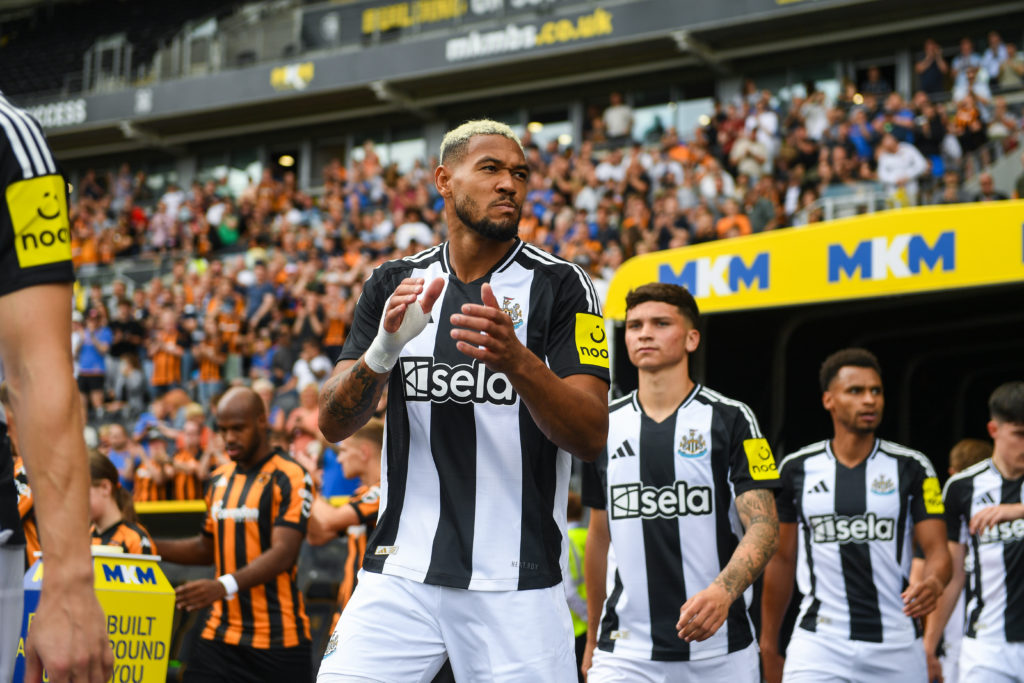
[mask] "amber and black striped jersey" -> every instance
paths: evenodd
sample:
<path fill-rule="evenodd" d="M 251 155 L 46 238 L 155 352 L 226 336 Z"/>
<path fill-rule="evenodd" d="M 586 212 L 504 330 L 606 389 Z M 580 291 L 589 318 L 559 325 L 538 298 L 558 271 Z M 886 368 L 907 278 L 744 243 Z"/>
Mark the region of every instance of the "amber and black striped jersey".
<path fill-rule="evenodd" d="M 360 524 L 350 526 L 345 530 L 348 540 L 348 550 L 345 562 L 343 577 L 337 595 L 338 607 L 330 630 L 332 631 L 355 588 L 358 573 L 361 568 L 366 549 L 367 534 L 375 527 L 380 503 L 380 488 L 379 483 L 373 486 L 363 486 L 356 490 L 348 504 L 354 508 Z"/>
<path fill-rule="evenodd" d="M 182 348 L 181 333 L 157 332 L 160 349 L 153 356 L 153 367 L 151 379 L 151 386 L 165 386 L 181 382 L 181 367 L 182 357 L 166 349 L 169 344 Z"/>
<path fill-rule="evenodd" d="M 134 554 L 153 555 L 157 554 L 156 546 L 148 532 L 141 524 L 121 520 L 107 529 L 101 532 L 93 526 L 91 534 L 91 545 L 101 545 L 120 546 L 127 554 Z"/>
<path fill-rule="evenodd" d="M 137 502 L 163 501 L 167 499 L 167 482 L 158 482 L 155 477 L 157 468 L 162 467 L 157 463 L 153 462 L 150 458 L 144 458 L 136 468 L 134 478 L 133 499 Z"/>
<path fill-rule="evenodd" d="M 304 469 L 281 451 L 276 451 L 251 469 L 241 469 L 233 461 L 220 467 L 212 475 L 206 496 L 208 512 L 202 532 L 214 540 L 217 575 L 232 573 L 250 563 L 270 548 L 273 528 L 277 526 L 292 528 L 305 534 L 312 504 L 313 481 Z M 261 649 L 296 646 L 310 642 L 310 631 L 302 597 L 296 583 L 296 565 L 292 566 L 269 582 L 239 591 L 235 600 L 214 602 L 202 634 L 202 638 Z"/>
<path fill-rule="evenodd" d="M 35 560 L 35 553 L 40 551 L 39 538 L 34 509 L 34 499 L 22 458 L 18 455 L 14 461 L 14 481 L 17 494 L 17 506 L 26 543 L 26 566 L 30 566 Z"/>
<path fill-rule="evenodd" d="M 201 499 L 203 494 L 202 483 L 197 474 L 189 474 L 175 468 L 174 478 L 170 484 L 169 499 L 174 500 L 194 500 Z M 196 454 L 183 449 L 174 455 L 173 460 L 174 465 L 181 465 L 189 463 L 198 463 L 199 459 Z"/>

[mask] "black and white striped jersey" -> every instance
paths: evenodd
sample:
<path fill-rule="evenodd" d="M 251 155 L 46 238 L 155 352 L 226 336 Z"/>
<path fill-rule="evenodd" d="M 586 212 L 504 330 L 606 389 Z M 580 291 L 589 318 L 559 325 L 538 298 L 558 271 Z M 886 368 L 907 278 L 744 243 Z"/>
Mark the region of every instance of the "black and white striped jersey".
<path fill-rule="evenodd" d="M 920 625 L 903 613 L 902 591 L 907 587 L 913 552 L 913 525 L 928 518 L 942 519 L 943 509 L 940 489 L 932 464 L 922 453 L 877 438 L 870 456 L 852 469 L 837 462 L 829 441 L 812 444 L 784 458 L 780 465 L 782 488 L 776 500 L 780 522 L 799 523 L 797 579 L 803 598 L 797 623 L 803 629 L 843 639 L 889 643 L 912 642 L 920 633 Z"/>
<path fill-rule="evenodd" d="M 70 224 L 68 215 L 66 185 L 56 166 L 38 123 L 25 112 L 15 107 L 0 94 L 0 223 L 0 296 L 29 286 L 57 282 L 71 282 L 74 278 L 71 261 Z"/>
<path fill-rule="evenodd" d="M 595 290 L 583 269 L 516 240 L 504 258 L 484 277 L 468 284 L 458 280 L 451 269 L 447 242 L 412 257 L 382 264 L 367 281 L 340 359 L 359 359 L 376 335 L 386 300 L 405 277 L 446 278 L 445 289 L 433 308 L 426 330 L 406 345 L 390 378 L 379 519 L 368 541 L 364 569 L 433 584 L 481 590 L 510 590 L 548 587 L 561 582 L 570 456 L 545 437 L 505 375 L 493 372 L 457 350 L 449 318 L 467 303 L 482 303 L 481 286 L 489 282 L 502 309 L 511 317 L 518 338 L 559 377 L 587 373 L 608 380 L 608 357 L 603 320 Z"/>
<path fill-rule="evenodd" d="M 953 476 L 947 481 L 944 491 L 947 527 L 950 540 L 964 544 L 967 550 L 966 561 L 967 577 L 964 633 L 968 637 L 994 642 L 1024 642 L 1024 519 L 1002 522 L 981 534 L 970 534 L 968 524 L 974 514 L 992 505 L 1022 502 L 1022 479 L 1006 481 L 989 458 Z"/>
<path fill-rule="evenodd" d="M 777 488 L 779 481 L 774 459 L 750 408 L 698 384 L 672 416 L 659 423 L 646 415 L 635 392 L 610 404 L 608 446 L 602 458 L 584 468 L 583 501 L 587 506 L 606 510 L 611 540 L 608 554 L 607 595 L 602 614 L 598 645 L 600 649 L 633 658 L 666 661 L 698 660 L 742 650 L 753 642 L 753 629 L 748 612 L 754 591 L 750 588 L 731 607 L 725 624 L 716 634 L 702 642 L 687 643 L 677 637 L 678 612 L 687 599 L 710 585 L 729 561 L 744 532 L 735 507 L 735 496 L 757 488 Z"/>

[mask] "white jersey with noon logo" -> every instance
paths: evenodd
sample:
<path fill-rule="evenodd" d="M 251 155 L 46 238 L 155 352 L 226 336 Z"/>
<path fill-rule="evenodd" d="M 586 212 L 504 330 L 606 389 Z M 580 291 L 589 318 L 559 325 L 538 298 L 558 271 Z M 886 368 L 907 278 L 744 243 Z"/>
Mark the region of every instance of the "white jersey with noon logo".
<path fill-rule="evenodd" d="M 604 456 L 584 470 L 583 503 L 607 511 L 611 542 L 608 555 L 607 596 L 602 614 L 598 648 L 632 658 L 667 661 L 700 660 L 743 650 L 753 642 L 753 629 L 748 612 L 753 592 L 750 588 L 731 607 L 724 627 L 705 641 L 689 643 L 677 637 L 678 612 L 687 599 L 710 585 L 729 561 L 744 532 L 735 505 L 736 496 L 752 489 L 778 487 L 778 474 L 772 454 L 749 407 L 698 384 L 673 415 L 658 423 L 645 414 L 635 392 L 610 404 L 608 445 Z"/>
<path fill-rule="evenodd" d="M 780 523 L 799 523 L 797 582 L 803 598 L 796 626 L 805 630 L 844 639 L 884 643 L 912 642 L 920 633 L 920 625 L 903 613 L 902 591 L 907 587 L 912 558 L 913 524 L 929 518 L 942 519 L 943 508 L 938 481 L 930 461 L 923 454 L 888 441 L 877 439 L 870 455 L 853 469 L 838 463 L 828 441 L 813 444 L 785 458 L 780 465 L 782 488 L 777 500 Z"/>
<path fill-rule="evenodd" d="M 1005 480 L 989 458 L 948 479 L 944 492 L 949 540 L 967 545 L 966 563 L 967 575 L 964 631 L 965 637 L 992 642 L 1024 642 L 1024 519 L 1002 522 L 980 535 L 969 533 L 968 526 L 971 517 L 984 508 L 1000 504 L 1021 503 L 1022 479 Z"/>
<path fill-rule="evenodd" d="M 482 303 L 481 284 L 489 282 L 503 311 L 511 317 L 518 339 L 561 377 L 587 373 L 608 381 L 608 352 L 599 304 L 591 282 L 582 269 L 518 240 L 487 275 L 471 283 L 460 282 L 451 269 L 447 243 L 411 257 L 382 264 L 367 281 L 340 359 L 359 359 L 376 335 L 386 300 L 404 278 L 446 279 L 444 291 L 434 305 L 426 329 L 407 344 L 390 376 L 379 517 L 368 543 L 363 569 L 437 585 L 480 590 L 517 590 L 548 587 L 561 582 L 570 456 L 545 437 L 505 375 L 492 371 L 456 349 L 450 319 L 465 303 Z"/>

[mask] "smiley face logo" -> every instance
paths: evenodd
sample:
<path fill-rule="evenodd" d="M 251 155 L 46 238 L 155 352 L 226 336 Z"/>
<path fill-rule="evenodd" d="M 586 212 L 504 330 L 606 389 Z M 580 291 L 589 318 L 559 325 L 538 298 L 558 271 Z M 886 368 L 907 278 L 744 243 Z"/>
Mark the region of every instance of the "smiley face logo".
<path fill-rule="evenodd" d="M 36 210 L 38 216 L 46 220 L 54 220 L 60 217 L 60 204 L 56 197 L 49 191 L 45 191 L 42 197 L 42 200 Z"/>
<path fill-rule="evenodd" d="M 591 341 L 596 344 L 603 344 L 606 340 L 606 335 L 603 323 L 595 325 L 595 329 L 591 331 L 589 336 Z"/>
<path fill-rule="evenodd" d="M 603 319 L 599 316 L 580 312 L 576 314 L 575 339 L 580 362 L 584 364 L 596 365 L 605 368 L 609 368 L 609 359 L 606 336 Z"/>

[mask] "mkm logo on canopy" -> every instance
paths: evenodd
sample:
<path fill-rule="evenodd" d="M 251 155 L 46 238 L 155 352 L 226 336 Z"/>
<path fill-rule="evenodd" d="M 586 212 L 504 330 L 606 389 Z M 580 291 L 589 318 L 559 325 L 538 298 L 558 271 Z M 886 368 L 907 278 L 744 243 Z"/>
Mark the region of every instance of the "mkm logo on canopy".
<path fill-rule="evenodd" d="M 725 255 L 714 257 L 703 257 L 685 263 L 677 274 L 670 263 L 659 264 L 658 278 L 660 282 L 680 285 L 689 290 L 695 297 L 720 296 L 732 295 L 741 291 L 741 285 L 747 290 L 769 290 L 770 252 L 762 252 L 755 255 L 749 264 L 739 255 Z"/>
<path fill-rule="evenodd" d="M 842 273 L 849 279 L 872 280 L 885 280 L 891 278 L 906 278 L 921 274 L 924 266 L 933 272 L 939 270 L 952 273 L 956 267 L 956 232 L 951 230 L 940 233 L 931 246 L 920 234 L 901 234 L 890 237 L 881 236 L 859 242 L 850 253 L 840 244 L 830 244 L 828 248 L 828 283 L 840 283 Z"/>

